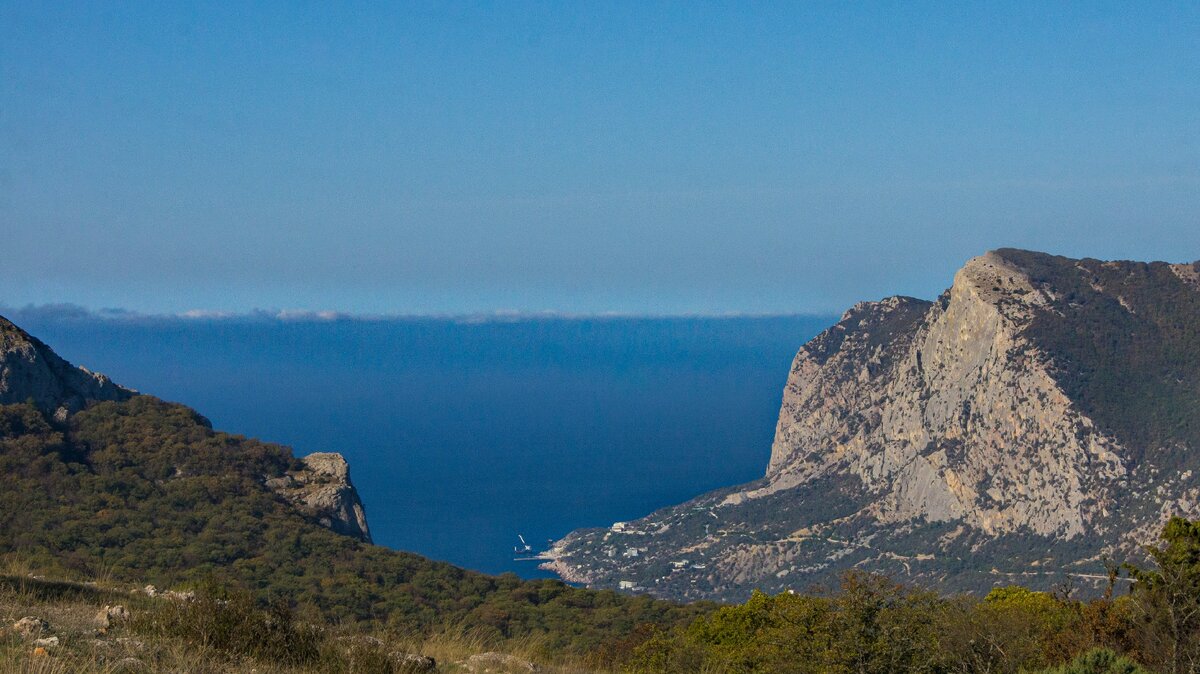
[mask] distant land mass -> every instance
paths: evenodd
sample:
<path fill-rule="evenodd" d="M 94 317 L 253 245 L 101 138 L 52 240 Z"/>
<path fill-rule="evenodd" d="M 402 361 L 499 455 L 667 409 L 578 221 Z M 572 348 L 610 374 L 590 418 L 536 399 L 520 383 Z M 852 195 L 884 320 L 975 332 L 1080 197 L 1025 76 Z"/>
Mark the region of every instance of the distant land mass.
<path fill-rule="evenodd" d="M 942 591 L 981 591 L 1010 583 L 1045 589 L 1066 582 L 1087 588 L 1105 580 L 1105 558 L 1135 558 L 1171 515 L 1200 516 L 1200 265 L 1075 259 L 1004 248 L 972 259 L 957 273 L 950 288 L 933 302 L 906 297 L 861 303 L 798 351 L 788 375 L 766 475 L 748 484 L 717 490 L 632 521 L 575 531 L 554 544 L 545 566 L 569 581 L 678 599 L 744 600 L 755 588 L 772 593 L 828 585 L 849 568 L 877 572 Z"/>

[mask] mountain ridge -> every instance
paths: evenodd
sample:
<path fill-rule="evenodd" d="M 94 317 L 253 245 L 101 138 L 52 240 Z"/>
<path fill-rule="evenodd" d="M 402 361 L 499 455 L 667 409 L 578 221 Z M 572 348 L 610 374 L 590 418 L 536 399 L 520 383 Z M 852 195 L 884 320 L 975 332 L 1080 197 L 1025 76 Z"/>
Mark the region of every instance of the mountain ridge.
<path fill-rule="evenodd" d="M 105 376 L 71 364 L 57 355 L 51 348 L 0 315 L 0 404 L 20 403 L 31 399 L 40 409 L 61 417 L 83 408 L 90 401 L 127 400 L 138 392 L 117 385 Z"/>
<path fill-rule="evenodd" d="M 743 598 L 753 586 L 774 592 L 828 582 L 844 569 L 866 567 L 950 589 L 980 590 L 1027 573 L 1035 586 L 1055 583 L 1053 569 L 1082 578 L 1104 575 L 1098 559 L 1107 554 L 1134 553 L 1170 515 L 1195 513 L 1198 494 L 1189 448 L 1197 447 L 1200 406 L 1200 265 L 1079 260 L 1001 248 L 966 262 L 947 291 L 934 302 L 898 297 L 852 306 L 838 323 L 799 349 L 785 386 L 770 460 L 763 479 L 705 495 L 630 523 L 573 532 L 552 547 L 546 567 L 571 580 L 599 587 L 637 588 L 669 598 Z"/>
<path fill-rule="evenodd" d="M 51 348 L 4 317 L 0 315 L 0 405 L 30 402 L 60 423 L 93 403 L 127 401 L 142 394 L 113 382 L 109 377 L 72 364 L 56 354 Z M 350 480 L 348 463 L 339 453 L 315 453 L 300 458 L 298 464 L 284 476 L 265 480 L 266 485 L 284 497 L 300 511 L 330 530 L 370 543 L 371 539 L 362 502 Z M 211 430 L 211 422 L 193 411 L 194 418 Z"/>

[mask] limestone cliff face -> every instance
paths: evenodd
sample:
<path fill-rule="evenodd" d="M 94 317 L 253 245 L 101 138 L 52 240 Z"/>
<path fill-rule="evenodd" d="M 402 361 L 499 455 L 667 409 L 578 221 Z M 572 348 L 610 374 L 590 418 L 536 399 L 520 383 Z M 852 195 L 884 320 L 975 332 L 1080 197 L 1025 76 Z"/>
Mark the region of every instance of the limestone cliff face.
<path fill-rule="evenodd" d="M 614 529 L 577 531 L 555 545 L 549 567 L 572 580 L 603 586 L 629 585 L 672 598 L 741 597 L 755 586 L 775 591 L 823 581 L 856 566 L 915 577 L 949 588 L 982 589 L 999 582 L 1052 583 L 1066 572 L 1090 578 L 1100 554 L 1133 551 L 1170 514 L 1196 511 L 1191 447 L 1199 444 L 1187 429 L 1200 417 L 1200 266 L 1079 261 L 1019 251 L 995 251 L 969 261 L 935 303 L 900 297 L 854 306 L 837 324 L 800 349 L 786 383 L 769 466 L 763 480 L 707 495 Z M 1145 394 L 1160 399 L 1139 414 L 1122 401 L 1122 376 L 1142 381 Z M 1163 408 L 1181 417 L 1177 428 L 1157 418 Z"/>
<path fill-rule="evenodd" d="M 90 401 L 125 400 L 137 393 L 113 383 L 108 377 L 72 365 L 57 355 L 47 346 L 4 318 L 0 316 L 0 404 L 22 403 L 31 400 L 44 411 L 61 418 L 82 408 Z"/>
<path fill-rule="evenodd" d="M 730 503 L 794 486 L 830 471 L 844 471 L 860 479 L 864 489 L 876 497 L 871 513 L 882 522 L 899 522 L 921 517 L 931 521 L 960 521 L 991 535 L 1024 531 L 1070 538 L 1081 534 L 1096 521 L 1108 499 L 1105 487 L 1126 472 L 1119 443 L 1103 434 L 1068 399 L 1049 372 L 1049 358 L 1021 334 L 1034 312 L 1048 303 L 1043 291 L 1034 288 L 1025 274 L 997 254 L 972 259 L 957 274 L 947 296 L 927 307 L 910 329 L 881 343 L 877 330 L 885 330 L 898 312 L 912 313 L 912 301 L 893 299 L 856 308 L 834 328 L 845 335 L 834 354 L 807 346 L 800 350 L 787 383 L 765 487 L 729 495 Z"/>
<path fill-rule="evenodd" d="M 321 525 L 332 530 L 371 543 L 371 538 L 363 506 L 357 492 L 350 481 L 348 464 L 342 455 L 337 453 L 314 453 L 302 458 L 303 469 L 290 472 L 285 476 L 267 481 L 267 486 L 283 496 L 303 511 L 316 518 Z"/>

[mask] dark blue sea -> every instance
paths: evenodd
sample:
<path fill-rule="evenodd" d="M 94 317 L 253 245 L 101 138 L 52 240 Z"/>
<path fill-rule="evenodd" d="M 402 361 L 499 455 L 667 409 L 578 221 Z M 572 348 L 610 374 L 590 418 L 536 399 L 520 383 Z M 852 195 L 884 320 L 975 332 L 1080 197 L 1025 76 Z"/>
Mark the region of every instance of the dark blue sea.
<path fill-rule="evenodd" d="M 765 468 L 784 381 L 796 350 L 835 317 L 638 318 L 398 319 L 281 320 L 264 316 L 216 319 L 101 318 L 68 312 L 24 311 L 9 316 L 71 361 L 108 374 L 121 384 L 198 409 L 220 429 L 290 445 L 298 454 L 336 450 L 348 458 L 376 543 L 491 573 L 511 571 L 527 577 L 542 576 L 533 563 L 514 561 L 513 547 L 520 533 L 538 549 L 571 530 L 635 518 L 708 490 L 760 477 Z"/>

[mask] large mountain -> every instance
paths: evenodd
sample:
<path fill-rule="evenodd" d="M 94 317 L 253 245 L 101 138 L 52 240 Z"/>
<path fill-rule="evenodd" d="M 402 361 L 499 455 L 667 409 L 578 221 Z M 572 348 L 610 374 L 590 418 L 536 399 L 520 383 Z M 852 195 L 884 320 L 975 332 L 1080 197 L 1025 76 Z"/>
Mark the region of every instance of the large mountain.
<path fill-rule="evenodd" d="M 972 259 L 956 274 L 952 286 L 934 302 L 902 297 L 855 305 L 839 322 L 800 349 L 787 379 L 769 465 L 762 480 L 708 494 L 632 522 L 574 532 L 553 546 L 547 566 L 567 579 L 598 587 L 633 588 L 672 598 L 741 598 L 753 588 L 775 591 L 821 585 L 851 567 L 881 571 L 943 589 L 979 590 L 1012 582 L 1045 587 L 1065 581 L 1086 585 L 1104 577 L 1104 556 L 1124 559 L 1151 541 L 1169 514 L 1200 515 L 1200 264 L 1110 262 L 1004 249 Z"/>

